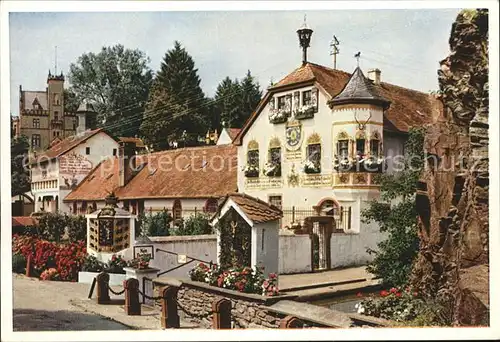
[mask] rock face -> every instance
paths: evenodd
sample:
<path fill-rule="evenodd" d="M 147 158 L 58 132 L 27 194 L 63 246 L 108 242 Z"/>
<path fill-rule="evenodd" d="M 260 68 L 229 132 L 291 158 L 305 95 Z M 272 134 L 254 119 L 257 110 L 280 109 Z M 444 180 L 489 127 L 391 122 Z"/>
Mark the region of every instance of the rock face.
<path fill-rule="evenodd" d="M 428 157 L 425 170 L 418 185 L 417 206 L 420 218 L 419 222 L 420 250 L 413 271 L 411 282 L 425 295 L 439 299 L 446 309 L 451 323 L 455 325 L 489 325 L 489 260 L 488 255 L 489 233 L 488 208 L 489 181 L 488 164 L 488 117 L 489 111 L 488 96 L 488 10 L 464 10 L 458 16 L 452 27 L 449 43 L 451 54 L 442 62 L 438 75 L 444 111 L 427 129 L 424 145 Z"/>

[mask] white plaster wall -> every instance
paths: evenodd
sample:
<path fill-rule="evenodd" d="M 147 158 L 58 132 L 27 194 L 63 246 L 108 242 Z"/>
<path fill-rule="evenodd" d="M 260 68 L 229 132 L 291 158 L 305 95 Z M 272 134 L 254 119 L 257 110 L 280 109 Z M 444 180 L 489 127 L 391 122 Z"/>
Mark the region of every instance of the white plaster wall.
<path fill-rule="evenodd" d="M 150 266 L 160 269 L 160 273 L 166 270 L 180 265 L 176 256 L 162 252 L 156 252 L 156 248 L 187 255 L 189 257 L 194 257 L 208 262 L 212 261 L 217 264 L 217 240 L 216 235 L 200 235 L 196 236 L 180 236 L 158 237 L 149 237 L 154 243 L 154 259 L 150 261 Z M 198 260 L 165 274 L 161 276 L 183 278 L 189 278 L 188 273 L 194 266 L 198 264 Z"/>
<path fill-rule="evenodd" d="M 364 265 L 372 261 L 374 256 L 367 253 L 367 248 L 376 249 L 378 243 L 384 239 L 386 235 L 380 232 L 377 224 L 373 222 L 369 224 L 363 223 L 360 222 L 359 232 L 355 231 L 351 233 L 333 233 L 331 239 L 331 267 L 334 268 L 360 265 Z M 366 207 L 368 203 L 366 202 L 361 202 L 360 204 L 362 209 Z"/>
<path fill-rule="evenodd" d="M 402 165 L 401 163 L 403 159 L 404 145 L 406 140 L 403 136 L 395 135 L 385 134 L 384 139 L 384 155 L 386 156 L 387 172 L 390 173 L 394 172 L 395 166 L 397 172 L 397 167 Z"/>
<path fill-rule="evenodd" d="M 223 129 L 217 141 L 217 145 L 231 144 L 232 142 L 232 140 L 228 132 L 227 133 L 227 129 Z"/>
<path fill-rule="evenodd" d="M 266 275 L 270 273 L 278 273 L 279 243 L 279 229 L 277 221 L 273 221 L 269 222 L 257 224 L 252 228 L 252 246 L 251 267 L 255 266 L 264 267 L 264 274 Z"/>
<path fill-rule="evenodd" d="M 281 274 L 310 272 L 312 270 L 311 259 L 311 240 L 309 235 L 279 235 L 279 273 Z"/>
<path fill-rule="evenodd" d="M 202 213 L 206 203 L 207 199 L 180 199 L 182 208 L 182 216 L 185 218 L 191 216 L 196 211 Z M 175 201 L 175 199 L 144 199 L 144 207 L 145 211 L 149 211 L 150 209 L 154 212 L 163 210 L 164 208 L 171 212 Z"/>

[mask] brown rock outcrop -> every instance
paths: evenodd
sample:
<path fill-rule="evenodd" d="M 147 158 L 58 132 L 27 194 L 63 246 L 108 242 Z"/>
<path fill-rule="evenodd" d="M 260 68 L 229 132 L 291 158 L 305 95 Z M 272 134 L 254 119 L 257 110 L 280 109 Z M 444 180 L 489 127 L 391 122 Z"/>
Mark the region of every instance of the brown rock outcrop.
<path fill-rule="evenodd" d="M 427 156 L 426 167 L 419 182 L 417 194 L 417 208 L 420 217 L 419 224 L 420 250 L 413 269 L 411 284 L 431 298 L 436 298 L 448 308 L 450 321 L 455 325 L 489 325 L 489 301 L 488 297 L 489 275 L 489 259 L 488 255 L 489 237 L 488 204 L 489 184 L 488 161 L 488 117 L 489 111 L 488 96 L 488 10 L 462 10 L 453 25 L 449 42 L 451 54 L 441 64 L 438 76 L 444 110 L 436 122 L 427 127 L 424 145 Z"/>

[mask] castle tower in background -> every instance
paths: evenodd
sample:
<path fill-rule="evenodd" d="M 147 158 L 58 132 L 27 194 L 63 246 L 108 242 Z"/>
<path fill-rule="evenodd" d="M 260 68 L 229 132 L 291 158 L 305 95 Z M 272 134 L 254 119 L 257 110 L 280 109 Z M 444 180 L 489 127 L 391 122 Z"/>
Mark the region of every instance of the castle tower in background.
<path fill-rule="evenodd" d="M 64 93 L 64 83 L 65 79 L 62 72 L 58 75 L 53 75 L 49 69 L 47 80 L 47 86 L 45 91 L 36 91 L 24 90 L 20 84 L 19 89 L 19 114 L 17 135 L 24 135 L 28 138 L 32 151 L 42 151 L 47 149 L 55 139 L 60 140 L 75 134 L 77 126 L 77 120 L 76 113 L 65 112 Z"/>

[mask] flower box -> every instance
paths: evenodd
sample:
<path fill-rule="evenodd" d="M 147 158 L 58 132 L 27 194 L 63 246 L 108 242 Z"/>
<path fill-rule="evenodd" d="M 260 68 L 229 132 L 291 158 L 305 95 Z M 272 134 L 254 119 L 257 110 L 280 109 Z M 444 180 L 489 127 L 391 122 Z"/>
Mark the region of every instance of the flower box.
<path fill-rule="evenodd" d="M 257 166 L 249 165 L 245 167 L 244 172 L 245 177 L 250 177 L 248 178 L 254 177 L 258 177 L 259 175 L 259 170 Z"/>
<path fill-rule="evenodd" d="M 265 176 L 272 177 L 281 177 L 281 166 L 280 164 L 266 163 L 265 167 L 264 165 L 263 173 Z"/>
<path fill-rule="evenodd" d="M 289 116 L 290 118 L 291 112 L 288 110 L 283 109 L 279 109 L 277 110 L 271 111 L 269 117 L 269 121 L 274 124 L 278 124 L 287 122 L 288 118 Z"/>
<path fill-rule="evenodd" d="M 295 118 L 299 120 L 310 119 L 308 118 L 313 118 L 316 111 L 316 107 L 314 106 L 306 106 L 308 107 L 303 107 L 299 109 L 295 112 Z"/>
<path fill-rule="evenodd" d="M 91 272 L 82 271 L 78 272 L 78 281 L 79 283 L 90 284 L 92 283 L 94 278 L 100 273 L 98 272 Z M 110 277 L 109 284 L 110 286 L 114 286 L 123 285 L 123 282 L 126 278 L 126 274 L 110 273 L 108 273 Z"/>
<path fill-rule="evenodd" d="M 321 168 L 320 165 L 313 163 L 315 162 L 309 161 L 307 161 L 304 163 L 303 170 L 306 174 L 317 174 L 321 172 Z"/>

